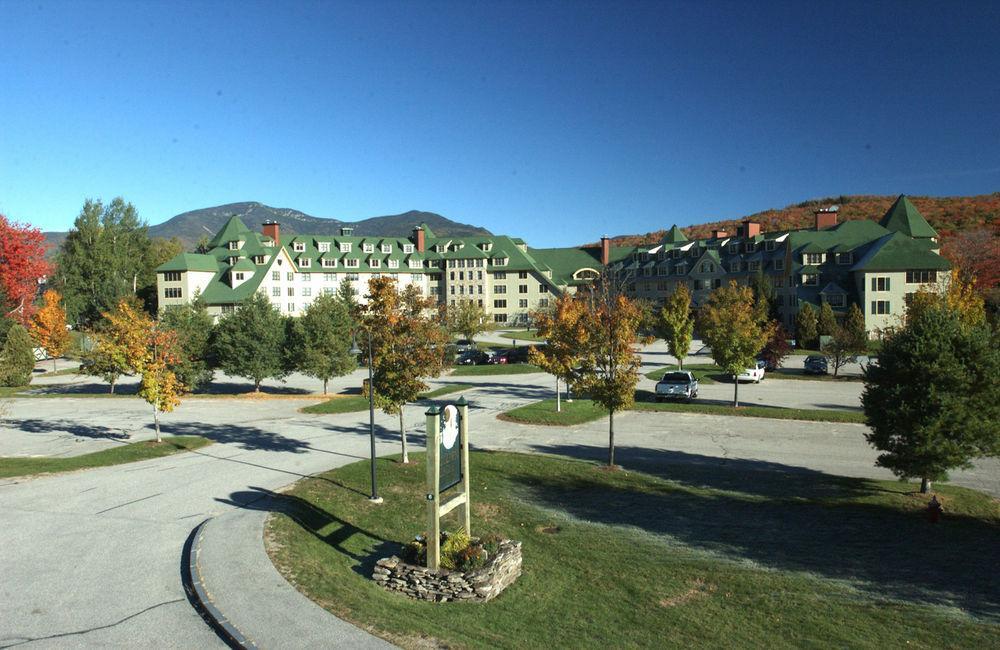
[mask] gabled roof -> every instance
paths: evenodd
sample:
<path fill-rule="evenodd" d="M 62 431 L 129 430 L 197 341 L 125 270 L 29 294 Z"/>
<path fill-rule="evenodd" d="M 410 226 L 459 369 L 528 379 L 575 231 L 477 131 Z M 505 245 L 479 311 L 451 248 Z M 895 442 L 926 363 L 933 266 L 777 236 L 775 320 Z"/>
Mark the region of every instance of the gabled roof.
<path fill-rule="evenodd" d="M 212 247 L 222 246 L 231 241 L 247 240 L 249 235 L 253 233 L 239 218 L 233 215 L 211 241 L 209 245 Z"/>
<path fill-rule="evenodd" d="M 177 271 L 188 271 L 215 272 L 218 270 L 219 266 L 215 257 L 211 255 L 188 253 L 181 253 L 172 258 L 157 268 L 156 272 Z"/>
<path fill-rule="evenodd" d="M 830 282 L 818 293 L 821 295 L 828 295 L 847 294 L 848 292 L 840 286 L 834 282 Z"/>
<path fill-rule="evenodd" d="M 937 232 L 933 229 L 905 195 L 900 195 L 882 218 L 879 223 L 888 230 L 898 232 L 913 238 L 932 238 L 938 236 Z"/>
<path fill-rule="evenodd" d="M 255 264 L 249 260 L 245 258 L 240 258 L 231 268 L 231 270 L 236 271 L 245 271 L 254 272 L 258 269 Z"/>
<path fill-rule="evenodd" d="M 931 250 L 926 242 L 913 239 L 899 232 L 894 232 L 884 236 L 874 243 L 855 265 L 851 267 L 851 271 L 899 271 L 915 269 L 928 270 L 948 270 L 952 267 L 947 260 Z"/>
<path fill-rule="evenodd" d="M 661 240 L 661 243 L 668 243 L 675 244 L 689 241 L 682 231 L 674 224 Z"/>

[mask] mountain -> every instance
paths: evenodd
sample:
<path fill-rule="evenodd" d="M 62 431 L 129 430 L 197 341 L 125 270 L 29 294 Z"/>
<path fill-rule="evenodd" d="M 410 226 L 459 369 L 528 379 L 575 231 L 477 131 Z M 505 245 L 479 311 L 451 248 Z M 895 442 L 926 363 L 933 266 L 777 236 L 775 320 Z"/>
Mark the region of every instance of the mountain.
<path fill-rule="evenodd" d="M 355 236 L 408 236 L 416 225 L 425 223 L 438 235 L 468 236 L 475 235 L 491 235 L 489 231 L 483 228 L 453 221 L 436 213 L 412 210 L 402 214 L 375 217 L 353 222 L 330 218 L 315 217 L 293 209 L 272 207 L 256 202 L 240 202 L 190 211 L 177 215 L 162 223 L 149 227 L 149 236 L 167 238 L 176 237 L 182 241 L 187 249 L 193 249 L 202 235 L 214 235 L 232 215 L 237 215 L 249 228 L 256 229 L 265 221 L 272 220 L 280 222 L 283 232 L 323 235 L 339 234 L 340 226 L 353 226 Z M 67 232 L 45 232 L 46 241 L 55 249 L 63 242 Z"/>
<path fill-rule="evenodd" d="M 759 221 L 764 231 L 778 231 L 812 227 L 814 222 L 814 210 L 839 205 L 839 221 L 866 219 L 878 221 L 898 197 L 893 196 L 847 195 L 811 200 L 778 209 L 771 209 L 742 217 L 726 219 L 689 226 L 682 228 L 689 239 L 709 237 L 713 229 L 721 229 L 733 234 L 737 225 L 746 218 Z M 938 231 L 943 241 L 959 232 L 996 229 L 1000 221 L 1000 191 L 992 194 L 967 197 L 941 197 L 907 196 L 932 226 Z M 658 243 L 666 233 L 665 229 L 638 235 L 618 235 L 612 240 L 615 245 L 626 246 Z M 664 224 L 666 229 L 673 224 Z"/>

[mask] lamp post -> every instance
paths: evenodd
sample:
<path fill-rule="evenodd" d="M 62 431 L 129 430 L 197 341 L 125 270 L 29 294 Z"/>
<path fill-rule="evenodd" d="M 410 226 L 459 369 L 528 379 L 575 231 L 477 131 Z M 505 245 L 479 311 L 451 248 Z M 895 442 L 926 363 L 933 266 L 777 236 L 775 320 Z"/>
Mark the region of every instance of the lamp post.
<path fill-rule="evenodd" d="M 373 366 L 372 343 L 370 331 L 365 330 L 367 338 L 368 356 L 368 376 L 369 408 L 370 458 L 371 484 L 371 495 L 368 499 L 374 503 L 382 503 L 383 499 L 379 497 L 377 492 L 376 469 L 375 462 L 376 458 L 375 445 L 374 422 L 374 403 Z M 356 335 L 352 339 L 352 347 L 349 354 L 356 355 L 361 354 L 362 350 L 357 346 Z"/>

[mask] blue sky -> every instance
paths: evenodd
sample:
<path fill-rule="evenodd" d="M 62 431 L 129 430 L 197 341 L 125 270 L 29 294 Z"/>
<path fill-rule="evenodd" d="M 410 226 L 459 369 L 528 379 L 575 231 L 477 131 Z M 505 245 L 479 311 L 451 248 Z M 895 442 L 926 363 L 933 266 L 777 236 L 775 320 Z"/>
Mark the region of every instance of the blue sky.
<path fill-rule="evenodd" d="M 851 193 L 957 195 L 1000 191 L 1000 48 L 996 44 L 1000 3 L 512 2 L 206 3 L 184 2 L 0 2 L 0 212 L 49 230 L 67 230 L 86 198 L 126 197 L 152 225 L 187 210 L 247 199 L 348 220 L 419 209 L 526 238 L 535 247 L 595 241 L 601 234 L 633 233 L 736 216 L 812 198 Z"/>

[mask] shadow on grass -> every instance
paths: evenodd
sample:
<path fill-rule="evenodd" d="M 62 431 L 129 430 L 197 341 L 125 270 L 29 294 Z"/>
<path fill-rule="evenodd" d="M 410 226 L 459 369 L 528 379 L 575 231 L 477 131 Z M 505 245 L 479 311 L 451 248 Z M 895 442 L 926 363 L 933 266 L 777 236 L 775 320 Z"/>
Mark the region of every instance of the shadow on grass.
<path fill-rule="evenodd" d="M 76 383 L 40 385 L 33 387 L 23 392 L 35 395 L 111 395 L 109 383 L 98 381 L 88 381 Z M 216 395 L 220 396 L 245 394 L 254 392 L 254 385 L 249 382 L 213 382 L 191 393 L 195 395 Z M 300 388 L 285 386 L 262 385 L 259 393 L 270 395 L 311 395 L 312 391 Z M 116 385 L 114 395 L 123 396 L 136 396 L 139 386 L 136 381 Z"/>
<path fill-rule="evenodd" d="M 855 588 L 883 597 L 960 608 L 978 617 L 1000 620 L 1000 581 L 997 577 L 996 563 L 1000 525 L 961 515 L 946 515 L 940 524 L 930 525 L 920 509 L 905 511 L 877 502 L 892 493 L 872 481 L 833 476 L 802 468 L 751 460 L 728 460 L 674 452 L 625 447 L 617 450 L 623 466 L 675 481 L 677 486 L 651 491 L 609 488 L 606 483 L 589 479 L 528 476 L 510 477 L 524 488 L 529 499 L 543 506 L 563 511 L 578 519 L 619 526 L 631 526 L 736 560 L 746 560 L 775 569 L 806 572 L 851 583 Z M 599 448 L 573 445 L 537 446 L 537 451 L 584 458 L 604 457 Z"/>

